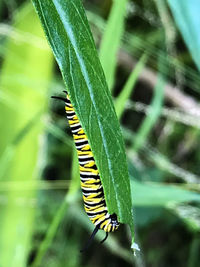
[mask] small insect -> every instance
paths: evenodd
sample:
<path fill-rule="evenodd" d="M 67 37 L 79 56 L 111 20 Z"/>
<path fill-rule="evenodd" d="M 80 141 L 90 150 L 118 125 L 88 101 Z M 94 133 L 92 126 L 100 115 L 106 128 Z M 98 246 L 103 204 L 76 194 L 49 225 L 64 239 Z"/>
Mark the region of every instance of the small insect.
<path fill-rule="evenodd" d="M 84 250 L 88 248 L 99 229 L 103 229 L 106 233 L 106 237 L 100 242 L 103 243 L 107 239 L 108 233 L 116 230 L 119 226 L 116 214 L 109 214 L 104 196 L 104 192 L 100 177 L 99 172 L 97 167 L 89 144 L 88 139 L 83 129 L 72 105 L 67 92 L 65 91 L 63 92 L 66 93 L 66 98 L 54 96 L 51 97 L 54 98 L 59 99 L 65 102 L 65 109 L 67 117 L 73 136 L 77 151 L 79 163 L 80 172 L 81 186 L 83 196 L 84 206 L 86 212 L 89 218 L 95 226 L 95 228 Z"/>

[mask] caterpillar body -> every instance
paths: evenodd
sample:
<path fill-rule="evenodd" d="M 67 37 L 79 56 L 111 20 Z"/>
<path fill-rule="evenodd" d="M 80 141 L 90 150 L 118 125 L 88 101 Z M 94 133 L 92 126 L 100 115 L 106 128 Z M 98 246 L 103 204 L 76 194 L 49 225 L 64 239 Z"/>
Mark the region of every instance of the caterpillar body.
<path fill-rule="evenodd" d="M 73 136 L 77 151 L 79 163 L 82 194 L 83 194 L 84 207 L 87 214 L 92 223 L 96 226 L 90 239 L 92 239 L 99 229 L 105 230 L 106 234 L 106 238 L 102 242 L 107 238 L 109 232 L 115 231 L 119 226 L 116 214 L 109 214 L 106 204 L 103 187 L 101 181 L 98 169 L 95 162 L 87 137 L 82 127 L 71 102 L 68 94 L 65 90 L 66 98 L 58 97 L 54 96 L 53 98 L 62 99 L 65 103 L 65 109 L 67 117 Z"/>

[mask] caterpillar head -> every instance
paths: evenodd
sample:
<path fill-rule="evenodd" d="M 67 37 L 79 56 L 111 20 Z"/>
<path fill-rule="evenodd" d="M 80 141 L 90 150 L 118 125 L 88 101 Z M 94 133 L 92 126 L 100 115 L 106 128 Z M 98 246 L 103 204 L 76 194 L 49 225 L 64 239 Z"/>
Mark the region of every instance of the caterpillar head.
<path fill-rule="evenodd" d="M 112 224 L 115 228 L 118 228 L 120 224 L 117 219 L 117 215 L 115 214 L 114 214 L 110 215 L 110 216 Z"/>

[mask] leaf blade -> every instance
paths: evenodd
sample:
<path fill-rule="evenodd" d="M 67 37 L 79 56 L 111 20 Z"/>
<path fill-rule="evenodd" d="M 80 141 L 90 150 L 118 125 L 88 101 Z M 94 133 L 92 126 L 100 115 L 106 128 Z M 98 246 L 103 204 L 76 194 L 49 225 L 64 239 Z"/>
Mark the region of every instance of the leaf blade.
<path fill-rule="evenodd" d="M 125 18 L 126 9 L 128 1 L 129 0 L 115 0 L 113 3 L 105 30 L 105 31 L 102 38 L 100 49 L 100 54 L 99 52 L 101 62 L 106 75 L 107 80 L 109 89 L 112 89 L 114 82 L 114 78 L 117 62 L 117 51 L 118 51 L 122 35 L 123 35 Z"/>
<path fill-rule="evenodd" d="M 200 195 L 196 192 L 183 189 L 177 186 L 170 185 L 159 183 L 144 183 L 138 182 L 132 179 L 131 181 L 131 185 L 133 188 L 133 192 L 132 196 L 133 200 L 135 206 L 159 206 L 166 207 L 170 205 L 175 204 L 193 201 L 200 202 Z"/>
<path fill-rule="evenodd" d="M 199 1 L 197 0 L 187 0 L 183 1 L 175 0 L 168 0 L 168 3 L 174 17 L 176 23 L 190 52 L 193 59 L 199 71 L 200 71 L 200 37 L 199 33 L 200 23 L 200 8 Z"/>
<path fill-rule="evenodd" d="M 147 60 L 147 55 L 145 54 L 143 54 L 130 74 L 125 84 L 115 102 L 115 106 L 118 118 L 121 119 L 123 112 L 125 108 L 126 102 L 130 96 L 134 89 L 139 76 L 145 65 Z"/>
<path fill-rule="evenodd" d="M 117 214 L 120 222 L 129 224 L 133 234 L 133 223 L 132 206 L 130 194 L 130 184 L 127 167 L 124 145 L 119 125 L 109 90 L 106 83 L 104 74 L 99 60 L 84 10 L 79 0 L 72 1 L 72 0 L 67 1 L 57 0 L 51 1 L 49 0 L 45 2 L 40 0 L 32 0 L 35 6 L 43 25 L 48 39 L 60 68 L 73 105 L 89 140 L 100 174 L 108 207 L 109 212 Z M 120 162 L 120 170 L 115 161 Z M 124 195 L 127 195 L 127 200 L 124 199 Z"/>
<path fill-rule="evenodd" d="M 2 99 L 0 105 L 0 111 L 3 115 L 0 119 L 0 126 L 1 130 L 0 135 L 2 142 L 0 142 L 0 170 L 1 168 L 0 180 L 18 184 L 20 180 L 23 183 L 35 181 L 40 177 L 40 171 L 37 167 L 39 150 L 39 137 L 43 132 L 43 126 L 40 120 L 42 115 L 47 111 L 46 98 L 48 83 L 51 78 L 53 58 L 50 50 L 43 46 L 39 47 L 33 41 L 35 38 L 43 43 L 44 37 L 41 26 L 30 3 L 27 3 L 15 13 L 13 27 L 13 32 L 20 31 L 23 37 L 17 42 L 9 37 L 4 47 L 9 51 L 5 56 L 2 66 L 1 73 L 1 94 L 9 100 L 14 100 L 14 105 L 12 101 L 10 103 Z M 0 252 L 1 264 L 4 266 L 12 266 L 13 262 L 17 266 L 26 266 L 27 260 L 30 250 L 32 231 L 33 233 L 33 221 L 35 213 L 35 205 L 30 204 L 36 194 L 35 190 L 29 191 L 23 188 L 21 192 L 13 190 L 9 187 L 7 192 L 2 193 L 7 200 L 6 204 L 1 202 L 0 207 Z M 40 57 L 41 63 L 37 62 Z M 29 39 L 25 38 L 27 33 Z M 24 204 L 18 200 L 22 199 Z M 34 81 L 37 83 L 35 87 Z"/>
<path fill-rule="evenodd" d="M 145 142 L 147 138 L 149 133 L 155 124 L 160 115 L 164 97 L 164 84 L 165 82 L 162 76 L 160 76 L 162 75 L 158 76 L 158 81 L 155 90 L 153 99 L 151 105 L 151 112 L 147 115 L 142 123 L 142 124 L 137 132 L 137 133 L 134 139 L 134 144 L 133 142 L 132 148 L 135 152 L 138 151 Z"/>

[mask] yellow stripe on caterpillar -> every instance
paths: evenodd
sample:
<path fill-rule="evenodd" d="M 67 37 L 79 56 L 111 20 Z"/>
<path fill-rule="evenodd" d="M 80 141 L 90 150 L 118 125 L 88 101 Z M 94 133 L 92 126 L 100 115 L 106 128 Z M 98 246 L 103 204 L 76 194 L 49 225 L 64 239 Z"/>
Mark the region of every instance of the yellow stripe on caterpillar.
<path fill-rule="evenodd" d="M 68 120 L 70 125 L 72 125 L 78 123 L 79 123 L 79 122 L 78 118 L 77 120 L 72 119 L 74 120 Z"/>
<path fill-rule="evenodd" d="M 81 172 L 88 172 L 93 173 L 97 175 L 98 175 L 99 172 L 97 172 L 99 171 L 91 168 L 87 168 L 80 166 L 80 168 L 79 168 Z"/>
<path fill-rule="evenodd" d="M 81 135 L 77 135 L 73 134 L 73 138 L 76 140 L 80 139 L 84 139 L 87 140 L 86 137 L 86 135 L 85 134 Z"/>
<path fill-rule="evenodd" d="M 84 155 L 88 155 L 88 157 L 93 157 L 93 155 L 91 151 L 79 151 L 78 149 L 78 154 L 77 152 L 78 156 Z"/>
<path fill-rule="evenodd" d="M 84 134 L 84 132 L 82 128 L 79 132 L 78 130 L 78 134 Z"/>
<path fill-rule="evenodd" d="M 73 118 L 73 120 L 78 120 L 78 119 L 77 115 L 74 115 Z"/>
<path fill-rule="evenodd" d="M 65 110 L 68 111 L 74 111 L 74 108 L 72 107 L 65 106 Z"/>
<path fill-rule="evenodd" d="M 97 198 L 101 193 L 102 192 L 97 193 L 93 192 L 95 193 L 90 193 L 90 194 L 86 196 L 84 195 L 88 200 L 91 199 Z"/>
<path fill-rule="evenodd" d="M 88 190 L 89 189 L 96 190 L 100 189 L 100 186 L 98 185 L 86 185 L 85 187 L 85 184 L 81 182 L 81 185 L 82 189 Z"/>
<path fill-rule="evenodd" d="M 86 208 L 88 212 L 96 212 L 94 213 L 98 212 L 102 212 L 106 210 L 105 209 L 102 205 L 101 207 L 95 209 L 94 207 Z"/>
<path fill-rule="evenodd" d="M 83 166 L 85 167 L 88 168 L 86 167 L 91 167 L 95 166 L 95 162 L 93 161 L 92 161 L 88 163 Z"/>
<path fill-rule="evenodd" d="M 90 146 L 89 145 L 85 145 L 81 150 L 89 150 L 90 148 Z"/>
<path fill-rule="evenodd" d="M 100 179 L 98 179 L 90 178 L 89 180 L 82 182 L 81 183 L 81 187 L 83 185 L 85 187 L 91 188 L 91 186 L 93 183 L 97 183 L 100 182 Z M 94 184 L 93 186 L 95 186 Z M 98 184 L 97 186 L 99 186 Z"/>
<path fill-rule="evenodd" d="M 93 218 L 90 219 L 94 222 L 93 223 L 98 219 L 102 219 L 100 220 L 102 221 L 106 218 L 104 212 L 103 214 L 99 214 L 97 215 Z"/>
<path fill-rule="evenodd" d="M 83 194 L 83 199 L 84 201 L 92 204 L 97 203 L 98 203 L 103 199 L 101 198 L 88 199 L 88 197 L 85 197 Z"/>

